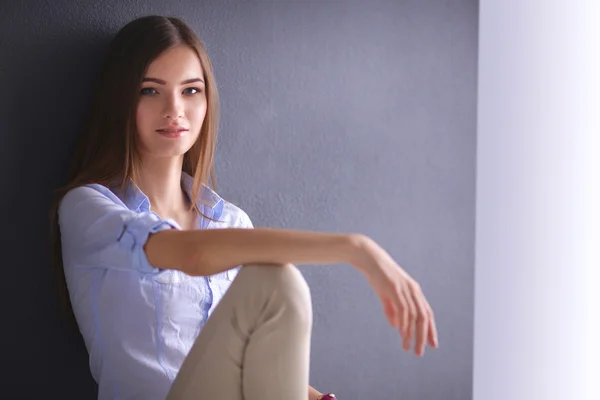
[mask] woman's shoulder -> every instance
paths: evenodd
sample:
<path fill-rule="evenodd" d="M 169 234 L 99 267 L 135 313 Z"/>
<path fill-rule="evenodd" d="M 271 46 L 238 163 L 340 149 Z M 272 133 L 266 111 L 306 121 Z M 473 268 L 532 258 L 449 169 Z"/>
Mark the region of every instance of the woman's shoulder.
<path fill-rule="evenodd" d="M 253 225 L 249 216 L 241 207 L 227 200 L 222 200 L 224 201 L 223 208 L 223 212 L 222 217 L 229 217 L 229 227 L 236 228 L 253 228 Z"/>
<path fill-rule="evenodd" d="M 239 206 L 231 202 L 220 197 L 219 202 L 215 204 L 215 210 L 214 219 L 209 226 L 211 228 L 252 228 L 253 226 L 249 215 Z"/>
<path fill-rule="evenodd" d="M 218 220 L 214 222 L 210 225 L 216 228 L 253 228 L 253 225 L 249 216 L 241 207 L 234 203 L 223 198 L 215 190 L 204 184 L 201 193 L 201 203 L 205 203 L 216 209 L 220 208 L 222 203 L 222 209 L 218 210 L 216 218 Z"/>
<path fill-rule="evenodd" d="M 67 191 L 62 198 L 59 205 L 59 212 L 62 211 L 71 209 L 80 204 L 85 203 L 89 204 L 98 202 L 105 203 L 112 203 L 124 206 L 123 202 L 114 189 L 99 183 L 90 183 L 77 186 L 72 188 Z"/>
<path fill-rule="evenodd" d="M 106 186 L 102 184 L 98 183 L 89 183 L 88 184 L 84 184 L 72 188 L 65 193 L 63 199 L 69 197 L 84 198 L 95 197 L 99 196 L 106 197 L 112 200 L 120 200 L 114 188 L 110 186 Z"/>

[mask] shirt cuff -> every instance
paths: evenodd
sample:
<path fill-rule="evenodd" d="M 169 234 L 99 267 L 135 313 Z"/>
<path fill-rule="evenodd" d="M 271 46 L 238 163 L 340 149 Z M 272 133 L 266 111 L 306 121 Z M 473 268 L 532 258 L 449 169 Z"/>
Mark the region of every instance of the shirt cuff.
<path fill-rule="evenodd" d="M 171 219 L 161 219 L 153 213 L 140 213 L 136 218 L 125 225 L 124 234 L 132 243 L 133 259 L 133 268 L 143 273 L 158 273 L 162 270 L 155 267 L 150 264 L 145 253 L 144 247 L 150 235 L 168 229 L 181 229 L 177 223 Z"/>

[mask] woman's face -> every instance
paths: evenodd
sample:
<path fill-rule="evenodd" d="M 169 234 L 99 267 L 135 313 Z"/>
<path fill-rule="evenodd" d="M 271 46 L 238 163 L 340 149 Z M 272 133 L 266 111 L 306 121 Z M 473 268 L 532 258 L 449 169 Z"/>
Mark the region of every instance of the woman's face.
<path fill-rule="evenodd" d="M 172 157 L 181 156 L 191 148 L 198 138 L 206 114 L 207 104 L 202 67 L 196 53 L 190 48 L 186 46 L 178 46 L 164 52 L 150 64 L 142 83 L 136 118 L 141 154 L 157 157 Z"/>

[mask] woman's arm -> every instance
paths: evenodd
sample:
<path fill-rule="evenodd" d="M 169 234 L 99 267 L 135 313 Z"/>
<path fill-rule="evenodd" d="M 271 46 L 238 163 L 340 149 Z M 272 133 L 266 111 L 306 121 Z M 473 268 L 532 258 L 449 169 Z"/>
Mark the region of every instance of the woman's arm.
<path fill-rule="evenodd" d="M 240 265 L 257 263 L 270 264 L 347 263 L 356 264 L 364 238 L 357 234 L 335 234 L 306 231 L 273 229 L 246 229 L 228 228 L 226 229 L 191 230 L 167 230 L 156 233 L 150 236 L 144 247 L 149 263 L 156 268 L 180 270 L 190 275 L 206 276 L 215 274 Z"/>
<path fill-rule="evenodd" d="M 178 269 L 190 275 L 211 275 L 237 266 L 256 263 L 280 265 L 284 264 L 327 263 L 350 263 L 363 273 L 381 300 L 384 313 L 390 325 L 398 329 L 403 341 L 403 348 L 408 352 L 415 339 L 415 354 L 422 355 L 427 343 L 434 348 L 438 346 L 437 335 L 433 313 L 419 286 L 391 257 L 387 252 L 366 236 L 358 234 L 338 234 L 291 230 L 230 228 L 186 231 L 176 230 L 164 230 L 150 235 L 144 247 L 147 260 L 153 267 L 167 269 Z"/>

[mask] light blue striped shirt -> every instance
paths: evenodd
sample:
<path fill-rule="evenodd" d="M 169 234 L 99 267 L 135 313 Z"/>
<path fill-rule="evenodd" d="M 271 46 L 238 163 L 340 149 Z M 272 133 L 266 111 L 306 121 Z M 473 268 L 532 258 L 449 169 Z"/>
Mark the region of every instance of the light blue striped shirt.
<path fill-rule="evenodd" d="M 203 326 L 229 287 L 240 267 L 208 277 L 192 277 L 178 271 L 155 269 L 147 260 L 143 247 L 150 234 L 167 229 L 182 229 L 174 220 L 162 219 L 150 209 L 149 199 L 135 184 L 131 183 L 124 191 L 95 184 L 75 188 L 66 194 L 59 207 L 59 221 L 61 232 L 64 268 L 71 301 L 88 352 L 91 372 L 99 387 L 99 400 L 117 399 L 164 400 L 183 361 Z M 198 205 L 202 213 L 220 222 L 199 218 L 198 229 L 227 228 L 252 228 L 252 224 L 247 214 L 238 207 L 224 200 L 208 187 L 204 185 Z M 185 189 L 190 193 L 192 178 L 183 172 L 182 179 Z"/>

